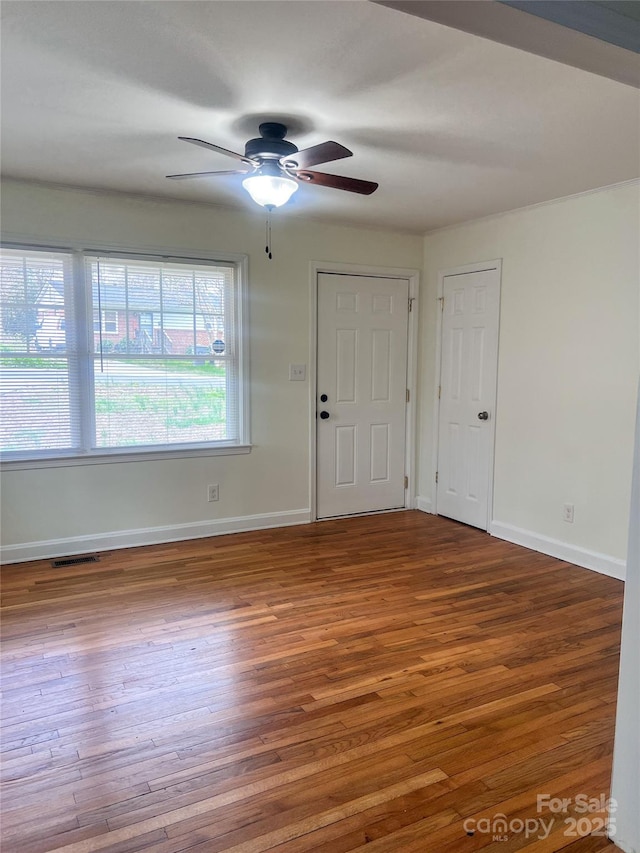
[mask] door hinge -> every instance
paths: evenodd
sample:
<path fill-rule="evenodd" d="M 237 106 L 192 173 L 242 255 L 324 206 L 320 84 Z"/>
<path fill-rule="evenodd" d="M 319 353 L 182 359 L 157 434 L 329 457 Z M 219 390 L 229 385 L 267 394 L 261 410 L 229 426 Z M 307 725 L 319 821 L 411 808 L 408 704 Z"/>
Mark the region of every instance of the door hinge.
<path fill-rule="evenodd" d="M 408 389 L 406 389 L 406 401 L 407 403 L 410 402 L 410 390 Z"/>
<path fill-rule="evenodd" d="M 435 477 L 435 481 L 437 485 L 438 482 L 438 473 L 436 470 Z"/>
<path fill-rule="evenodd" d="M 441 385 L 439 385 L 438 392 L 438 399 L 442 398 L 441 397 Z"/>
<path fill-rule="evenodd" d="M 408 477 L 406 474 L 404 477 L 404 488 L 407 489 L 408 489 Z"/>
<path fill-rule="evenodd" d="M 444 306 L 444 296 L 440 297 L 439 296 L 438 300 L 440 304 L 441 311 L 443 310 Z"/>
<path fill-rule="evenodd" d="M 408 310 L 410 313 L 412 312 L 413 304 L 415 297 L 409 297 L 408 300 Z"/>

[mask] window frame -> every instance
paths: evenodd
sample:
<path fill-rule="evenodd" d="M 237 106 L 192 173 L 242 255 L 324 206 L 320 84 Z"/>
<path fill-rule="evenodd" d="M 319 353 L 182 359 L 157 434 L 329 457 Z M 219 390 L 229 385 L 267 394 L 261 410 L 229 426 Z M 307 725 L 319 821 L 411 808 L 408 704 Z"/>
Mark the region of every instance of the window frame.
<path fill-rule="evenodd" d="M 19 458 L 11 458 L 12 450 L 0 454 L 0 469 L 4 471 L 27 469 L 48 468 L 214 456 L 247 454 L 251 452 L 250 422 L 248 255 L 242 254 L 187 250 L 179 248 L 149 247 L 144 251 L 130 247 L 93 241 L 82 244 L 50 240 L 45 244 L 25 239 L 1 239 L 2 248 L 26 252 L 54 252 L 71 254 L 72 267 L 73 313 L 76 336 L 75 362 L 77 374 L 72 385 L 82 398 L 81 433 L 82 449 L 29 451 Z M 90 449 L 90 435 L 95 432 L 95 410 L 93 388 L 93 299 L 86 273 L 87 262 L 92 256 L 145 262 L 214 265 L 233 265 L 236 270 L 236 294 L 235 301 L 237 344 L 237 395 L 239 440 L 227 442 L 160 445 Z"/>

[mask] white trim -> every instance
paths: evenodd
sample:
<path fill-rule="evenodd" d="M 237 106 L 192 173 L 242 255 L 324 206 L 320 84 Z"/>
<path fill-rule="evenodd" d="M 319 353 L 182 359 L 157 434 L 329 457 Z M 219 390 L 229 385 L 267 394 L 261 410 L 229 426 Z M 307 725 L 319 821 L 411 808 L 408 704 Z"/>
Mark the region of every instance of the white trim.
<path fill-rule="evenodd" d="M 357 275 L 371 277 L 399 279 L 406 279 L 418 281 L 419 277 L 419 270 L 412 268 L 399 268 L 374 266 L 355 264 L 320 261 L 312 261 L 310 265 L 311 269 L 312 281 L 317 281 L 317 275 L 321 273 L 330 273 L 350 275 Z"/>
<path fill-rule="evenodd" d="M 500 341 L 500 320 L 502 300 L 502 259 L 493 259 L 438 271 L 436 318 L 436 345 L 433 420 L 432 432 L 433 444 L 431 479 L 433 486 L 433 512 L 437 515 L 437 489 L 436 476 L 438 469 L 440 396 L 442 351 L 442 329 L 443 321 L 442 302 L 444 290 L 444 281 L 445 277 L 495 270 L 498 276 L 498 342 L 496 354 L 496 390 L 494 404 L 494 414 L 490 422 L 492 433 L 490 450 L 488 492 L 487 501 L 487 520 L 484 529 L 488 531 L 493 514 L 494 467 L 495 455 L 495 438 L 497 415 L 498 387 L 498 372 Z"/>
<path fill-rule="evenodd" d="M 238 374 L 239 400 L 238 424 L 244 444 L 250 447 L 251 439 L 251 399 L 250 330 L 249 260 L 247 255 L 242 255 L 236 258 L 239 274 L 239 296 L 236 300 L 237 315 L 236 322 L 239 339 L 237 369 Z"/>
<path fill-rule="evenodd" d="M 0 241 L 5 248 L 20 250 L 36 250 L 58 252 L 75 252 L 91 255 L 113 255 L 120 258 L 126 256 L 138 260 L 146 258 L 151 261 L 188 262 L 209 261 L 233 264 L 247 264 L 249 256 L 245 253 L 215 252 L 208 249 L 181 248 L 175 245 L 169 246 L 141 243 L 135 246 L 124 243 L 91 239 L 86 240 L 74 238 L 67 239 L 40 235 L 36 236 L 19 232 L 4 232 L 0 233 Z M 246 275 L 246 267 L 242 271 Z"/>
<path fill-rule="evenodd" d="M 160 544 L 255 530 L 306 524 L 310 523 L 310 513 L 308 509 L 276 513 L 269 513 L 195 522 L 186 524 L 144 528 L 73 537 L 65 539 L 46 540 L 7 546 L 2 549 L 2 563 L 14 563 L 42 559 L 48 559 L 92 552 L 148 545 Z"/>
<path fill-rule="evenodd" d="M 82 397 L 80 424 L 83 449 L 91 446 L 95 432 L 95 412 L 93 381 L 89 374 L 93 364 L 89 344 L 94 331 L 92 295 L 86 279 L 86 258 L 101 255 L 163 263 L 216 264 L 236 267 L 237 281 L 234 290 L 234 308 L 238 341 L 237 356 L 238 427 L 242 443 L 217 443 L 213 445 L 202 442 L 200 447 L 168 445 L 97 449 L 93 452 L 69 451 L 19 454 L 11 451 L 0 457 L 0 471 L 58 467 L 205 456 L 246 454 L 251 451 L 251 416 L 249 260 L 247 254 L 186 250 L 173 247 L 146 247 L 135 249 L 119 243 L 103 244 L 99 241 L 69 241 L 46 237 L 43 244 L 20 235 L 8 240 L 0 234 L 2 248 L 19 251 L 58 252 L 69 256 L 72 265 L 73 309 L 76 316 L 75 327 L 86 331 L 86 335 L 78 335 L 77 361 L 82 372 L 73 387 Z"/>
<path fill-rule="evenodd" d="M 409 277 L 409 292 L 410 308 L 408 318 L 407 360 L 407 379 L 406 383 L 410 398 L 406 408 L 405 469 L 409 485 L 405 493 L 405 509 L 412 509 L 416 508 L 417 468 L 416 450 L 417 438 L 418 387 L 418 351 L 420 307 L 419 294 L 420 275 L 419 271 L 414 271 Z"/>
<path fill-rule="evenodd" d="M 392 268 L 343 263 L 312 261 L 310 265 L 310 298 L 309 401 L 310 447 L 309 502 L 312 522 L 317 520 L 316 487 L 317 446 L 316 441 L 317 361 L 317 326 L 318 274 L 327 273 L 407 280 L 412 309 L 408 313 L 407 362 L 407 386 L 410 398 L 406 411 L 405 454 L 405 472 L 409 479 L 409 487 L 405 491 L 405 509 L 415 508 L 416 470 L 416 451 L 417 391 L 419 295 L 420 271 L 414 268 Z"/>
<path fill-rule="evenodd" d="M 317 522 L 317 501 L 316 497 L 317 481 L 317 462 L 316 458 L 317 450 L 317 315 L 318 288 L 317 283 L 320 267 L 312 262 L 310 266 L 309 313 L 309 401 L 309 501 L 311 520 Z"/>
<path fill-rule="evenodd" d="M 424 233 L 425 238 L 438 234 L 456 229 L 464 226 L 496 220 L 513 214 L 522 213 L 557 204 L 586 196 L 597 194 L 633 185 L 640 184 L 640 178 L 632 178 L 623 181 L 582 191 L 565 196 L 557 197 L 543 201 L 486 215 L 472 219 L 461 221 L 436 228 Z"/>
<path fill-rule="evenodd" d="M 213 447 L 188 448 L 169 450 L 138 449 L 134 453 L 126 450 L 83 455 L 73 455 L 53 457 L 44 457 L 19 460 L 9 460 L 0 458 L 0 471 L 7 471 L 82 466 L 100 464 L 140 462 L 215 456 L 226 456 L 247 454 L 251 452 L 252 444 L 230 444 Z"/>
<path fill-rule="evenodd" d="M 626 562 L 616 558 L 558 540 L 502 522 L 492 521 L 488 532 L 495 537 L 548 555 L 600 573 L 619 580 L 624 580 L 626 573 Z"/>
<path fill-rule="evenodd" d="M 431 499 L 426 497 L 420 496 L 416 496 L 416 509 L 426 513 L 433 514 L 435 513 L 434 505 Z"/>

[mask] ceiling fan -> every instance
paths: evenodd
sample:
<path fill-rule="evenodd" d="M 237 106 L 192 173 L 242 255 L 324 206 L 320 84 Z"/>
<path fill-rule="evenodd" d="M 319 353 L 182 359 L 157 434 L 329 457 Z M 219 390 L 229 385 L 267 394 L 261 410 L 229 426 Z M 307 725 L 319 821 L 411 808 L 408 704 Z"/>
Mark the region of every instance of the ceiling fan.
<path fill-rule="evenodd" d="M 309 167 L 352 156 L 353 152 L 336 142 L 329 141 L 301 150 L 285 138 L 288 128 L 279 122 L 264 122 L 259 125 L 260 137 L 247 141 L 243 155 L 202 140 L 189 137 L 178 137 L 179 139 L 223 154 L 240 161 L 244 167 L 233 170 L 213 171 L 170 175 L 166 177 L 176 180 L 231 174 L 246 174 L 243 185 L 255 202 L 269 209 L 283 205 L 298 188 L 299 183 L 308 183 L 368 195 L 377 189 L 378 183 L 321 172 L 310 171 Z"/>

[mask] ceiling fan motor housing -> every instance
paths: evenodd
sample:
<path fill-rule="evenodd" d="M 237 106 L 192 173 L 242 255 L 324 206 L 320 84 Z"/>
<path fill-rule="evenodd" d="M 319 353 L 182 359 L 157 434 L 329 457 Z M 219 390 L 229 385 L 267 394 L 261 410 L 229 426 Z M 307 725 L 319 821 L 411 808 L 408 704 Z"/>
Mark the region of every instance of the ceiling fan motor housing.
<path fill-rule="evenodd" d="M 249 159 L 270 158 L 277 159 L 295 154 L 298 150 L 297 146 L 283 138 L 288 131 L 285 125 L 274 122 L 266 122 L 259 125 L 260 137 L 248 141 L 245 146 L 245 157 Z"/>

